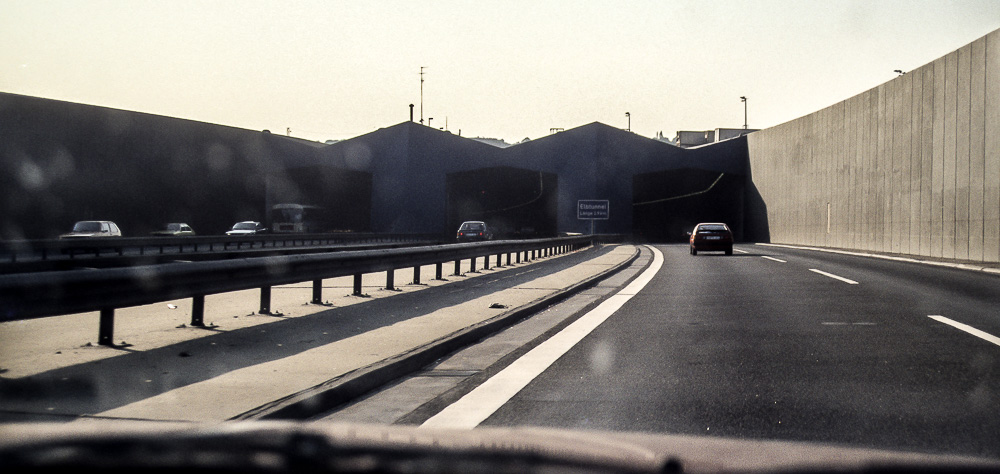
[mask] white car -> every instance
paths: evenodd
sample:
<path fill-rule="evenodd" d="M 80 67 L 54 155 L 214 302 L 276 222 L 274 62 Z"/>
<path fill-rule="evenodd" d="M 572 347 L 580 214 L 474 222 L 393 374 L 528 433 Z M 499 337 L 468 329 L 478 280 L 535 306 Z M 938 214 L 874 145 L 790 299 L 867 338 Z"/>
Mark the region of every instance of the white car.
<path fill-rule="evenodd" d="M 235 224 L 232 229 L 226 232 L 226 235 L 234 236 L 245 235 L 253 235 L 263 233 L 267 231 L 266 227 L 259 222 L 253 221 L 243 221 Z"/>

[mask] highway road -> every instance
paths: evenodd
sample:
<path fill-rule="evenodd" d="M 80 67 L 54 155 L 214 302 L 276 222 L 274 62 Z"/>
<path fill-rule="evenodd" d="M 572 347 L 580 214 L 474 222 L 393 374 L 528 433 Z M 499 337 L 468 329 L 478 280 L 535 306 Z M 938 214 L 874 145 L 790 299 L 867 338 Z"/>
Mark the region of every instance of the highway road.
<path fill-rule="evenodd" d="M 600 316 L 579 334 L 563 337 L 576 323 L 524 355 L 437 413 L 415 417 L 426 426 L 499 426 L 530 425 L 567 428 L 668 433 L 759 439 L 812 441 L 873 448 L 1000 457 L 1000 338 L 1000 275 L 862 257 L 758 245 L 737 245 L 734 256 L 711 253 L 690 256 L 685 245 L 655 246 L 662 255 L 662 266 L 655 258 L 647 270 L 648 283 L 639 290 L 609 297 L 613 312 Z M 633 282 L 632 290 L 642 285 L 642 275 Z"/>

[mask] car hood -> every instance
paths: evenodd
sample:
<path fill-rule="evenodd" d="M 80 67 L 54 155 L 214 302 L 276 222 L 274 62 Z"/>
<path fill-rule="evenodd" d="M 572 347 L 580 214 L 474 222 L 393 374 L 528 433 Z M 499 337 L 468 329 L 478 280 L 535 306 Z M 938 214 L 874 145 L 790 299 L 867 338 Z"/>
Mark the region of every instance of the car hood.
<path fill-rule="evenodd" d="M 0 464 L 8 468 L 69 467 L 165 468 L 182 469 L 198 468 L 319 472 L 518 472 L 556 470 L 567 472 L 853 472 L 961 469 L 965 472 L 990 472 L 1000 469 L 1000 460 L 958 456 L 911 453 L 796 442 L 730 439 L 720 437 L 588 431 L 525 427 L 464 430 L 426 429 L 413 426 L 348 424 L 320 422 L 256 421 L 209 424 L 85 420 L 68 424 L 45 423 L 0 425 Z"/>

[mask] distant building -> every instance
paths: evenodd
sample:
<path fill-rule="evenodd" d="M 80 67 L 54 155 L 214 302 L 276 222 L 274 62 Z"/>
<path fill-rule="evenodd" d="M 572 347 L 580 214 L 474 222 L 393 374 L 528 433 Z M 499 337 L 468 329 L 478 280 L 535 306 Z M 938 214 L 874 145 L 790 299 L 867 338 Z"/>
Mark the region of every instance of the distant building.
<path fill-rule="evenodd" d="M 702 131 L 678 131 L 673 143 L 674 145 L 687 148 L 708 144 L 743 136 L 756 131 L 759 129 L 746 129 L 740 128 L 736 129 L 730 128 L 719 128 L 714 130 Z"/>
<path fill-rule="evenodd" d="M 299 205 L 315 218 L 313 224 L 330 232 L 431 234 L 453 239 L 455 230 L 465 220 L 486 220 L 499 236 L 509 238 L 540 237 L 589 232 L 632 235 L 643 241 L 685 242 L 689 230 L 698 222 L 728 222 L 740 240 L 745 219 L 744 206 L 755 199 L 747 183 L 747 145 L 745 137 L 688 150 L 597 122 L 510 145 L 501 140 L 470 139 L 408 121 L 328 144 L 281 135 L 174 118 L 0 92 L 0 240 L 53 238 L 80 220 L 114 220 L 126 236 L 144 236 L 168 222 L 187 222 L 202 235 L 221 234 L 241 220 L 261 221 L 273 228 L 275 213 Z M 578 217 L 580 200 L 608 200 L 609 218 L 594 222 Z"/>
<path fill-rule="evenodd" d="M 673 145 L 677 144 L 672 140 L 663 135 L 663 131 L 659 131 L 654 138 L 654 140 Z"/>
<path fill-rule="evenodd" d="M 508 143 L 506 143 L 503 139 L 493 138 L 479 137 L 475 137 L 470 139 L 473 140 L 500 148 L 506 148 L 512 145 Z"/>

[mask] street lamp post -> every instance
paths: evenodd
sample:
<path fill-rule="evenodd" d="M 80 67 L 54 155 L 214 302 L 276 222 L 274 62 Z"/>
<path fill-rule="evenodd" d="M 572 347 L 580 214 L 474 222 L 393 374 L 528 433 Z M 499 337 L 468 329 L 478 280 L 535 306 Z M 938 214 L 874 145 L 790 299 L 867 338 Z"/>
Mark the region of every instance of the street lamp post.
<path fill-rule="evenodd" d="M 739 97 L 744 104 L 744 113 L 745 117 L 744 124 L 744 130 L 748 129 L 747 118 L 747 97 L 743 96 Z"/>
<path fill-rule="evenodd" d="M 630 131 L 630 113 L 628 112 L 626 112 L 625 115 L 627 117 L 628 121 L 627 131 Z"/>

